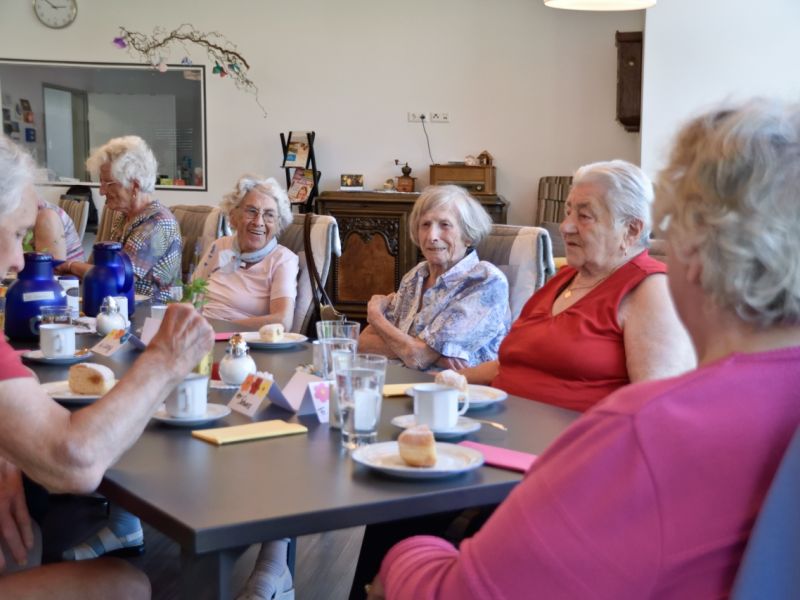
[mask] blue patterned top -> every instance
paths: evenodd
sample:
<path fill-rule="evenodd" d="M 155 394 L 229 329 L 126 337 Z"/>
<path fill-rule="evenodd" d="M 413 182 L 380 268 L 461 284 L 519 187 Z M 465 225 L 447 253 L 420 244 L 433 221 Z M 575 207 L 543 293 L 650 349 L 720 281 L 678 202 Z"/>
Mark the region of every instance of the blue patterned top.
<path fill-rule="evenodd" d="M 124 252 L 130 257 L 133 267 L 136 293 L 143 294 L 162 302 L 172 299 L 169 292 L 172 283 L 181 279 L 182 240 L 179 226 L 170 210 L 155 200 L 125 228 L 126 216 L 122 213 L 116 216 L 112 224 L 110 240 L 122 243 Z"/>
<path fill-rule="evenodd" d="M 498 348 L 510 327 L 510 311 L 507 279 L 499 269 L 490 263 L 478 259 L 477 252 L 471 250 L 462 260 L 438 278 L 434 285 L 422 295 L 423 284 L 430 273 L 427 261 L 420 263 L 404 276 L 396 294 L 386 311 L 386 319 L 403 332 L 416 337 L 443 356 L 465 360 L 472 366 L 497 358 Z"/>

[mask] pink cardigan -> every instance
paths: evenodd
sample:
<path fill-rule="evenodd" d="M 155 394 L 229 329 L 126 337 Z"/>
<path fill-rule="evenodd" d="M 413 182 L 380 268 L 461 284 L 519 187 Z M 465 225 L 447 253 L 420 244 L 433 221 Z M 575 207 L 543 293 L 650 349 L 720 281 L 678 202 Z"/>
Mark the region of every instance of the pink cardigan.
<path fill-rule="evenodd" d="M 716 598 L 728 595 L 750 530 L 782 455 L 800 419 L 800 347 L 761 353 L 733 355 L 680 377 L 628 386 L 613 394 L 577 421 L 551 446 L 475 537 L 464 541 L 459 551 L 441 539 L 423 536 L 408 539 L 393 547 L 384 560 L 380 574 L 389 598 L 517 599 L 522 598 Z"/>

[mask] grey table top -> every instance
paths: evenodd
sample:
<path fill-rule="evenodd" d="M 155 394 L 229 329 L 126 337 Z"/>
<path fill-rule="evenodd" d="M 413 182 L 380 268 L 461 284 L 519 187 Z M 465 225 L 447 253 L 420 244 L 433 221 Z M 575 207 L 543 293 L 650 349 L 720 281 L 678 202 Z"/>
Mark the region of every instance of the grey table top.
<path fill-rule="evenodd" d="M 457 477 L 439 480 L 401 480 L 382 475 L 353 462 L 341 448 L 339 431 L 317 421 L 315 415 L 300 417 L 269 404 L 256 415 L 256 421 L 274 418 L 305 424 L 309 434 L 284 437 L 217 447 L 191 437 L 191 429 L 175 428 L 151 421 L 138 442 L 106 473 L 100 491 L 177 541 L 186 551 L 196 553 L 212 552 L 281 537 L 288 537 L 501 501 L 521 478 L 521 474 L 487 466 Z M 506 402 L 469 414 L 507 424 L 507 433 L 485 425 L 466 439 L 538 454 L 576 418 L 578 413 L 511 396 Z M 270 370 L 280 386 L 286 383 L 297 365 L 311 363 L 311 344 L 305 343 L 289 349 L 251 352 L 260 369 Z M 383 399 L 379 441 L 394 440 L 400 431 L 389 423 L 392 417 L 413 412 L 409 397 Z M 392 364 L 386 374 L 389 383 L 426 381 L 430 376 Z M 113 359 L 97 358 L 121 375 L 138 353 L 124 350 Z M 41 381 L 65 379 L 67 369 L 63 367 L 36 366 Z M 250 422 L 248 418 L 235 413 L 209 426 L 213 427 Z M 227 403 L 234 391 L 212 390 L 208 393 L 210 402 Z M 222 357 L 226 344 L 219 341 L 215 347 L 215 361 Z M 214 323 L 216 330 L 232 330 L 229 324 Z"/>

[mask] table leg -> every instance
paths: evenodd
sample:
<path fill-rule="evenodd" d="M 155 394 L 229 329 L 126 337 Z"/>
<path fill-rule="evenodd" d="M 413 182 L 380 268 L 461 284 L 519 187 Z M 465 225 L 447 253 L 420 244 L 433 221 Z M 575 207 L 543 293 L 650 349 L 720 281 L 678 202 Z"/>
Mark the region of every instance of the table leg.
<path fill-rule="evenodd" d="M 239 557 L 249 546 L 236 548 L 202 554 L 193 554 L 181 549 L 180 568 L 180 592 L 182 600 L 228 600 L 232 597 L 231 578 L 234 564 Z"/>

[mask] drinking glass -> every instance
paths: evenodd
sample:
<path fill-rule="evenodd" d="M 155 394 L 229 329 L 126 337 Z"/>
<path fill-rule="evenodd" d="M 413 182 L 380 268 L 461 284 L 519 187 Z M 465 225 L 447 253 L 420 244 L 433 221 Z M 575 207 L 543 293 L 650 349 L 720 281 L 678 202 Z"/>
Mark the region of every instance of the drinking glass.
<path fill-rule="evenodd" d="M 377 354 L 360 353 L 355 355 L 353 366 L 359 368 L 364 368 L 374 370 L 380 375 L 379 388 L 382 392 L 385 379 L 386 370 L 388 362 L 387 357 Z"/>
<path fill-rule="evenodd" d="M 40 309 L 40 322 L 44 324 L 50 323 L 63 324 L 72 324 L 72 310 L 66 306 L 42 306 Z"/>
<path fill-rule="evenodd" d="M 337 370 L 352 366 L 352 360 L 357 350 L 357 340 L 350 338 L 328 338 L 319 340 L 320 344 L 322 363 L 322 378 L 333 383 L 330 401 L 330 417 L 329 422 L 331 426 L 338 427 L 341 421 L 339 413 L 337 392 L 335 383 Z"/>
<path fill-rule="evenodd" d="M 377 441 L 377 431 L 380 415 L 382 396 L 381 374 L 373 369 L 353 367 L 341 369 L 336 372 L 336 380 L 342 431 L 342 445 L 350 450 Z"/>
<path fill-rule="evenodd" d="M 349 338 L 357 340 L 360 333 L 360 323 L 355 321 L 327 320 L 317 321 L 316 327 L 317 331 L 317 337 L 319 340 L 331 338 Z"/>

